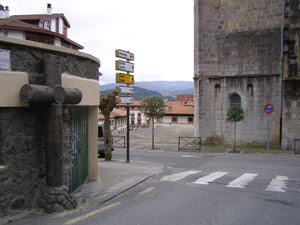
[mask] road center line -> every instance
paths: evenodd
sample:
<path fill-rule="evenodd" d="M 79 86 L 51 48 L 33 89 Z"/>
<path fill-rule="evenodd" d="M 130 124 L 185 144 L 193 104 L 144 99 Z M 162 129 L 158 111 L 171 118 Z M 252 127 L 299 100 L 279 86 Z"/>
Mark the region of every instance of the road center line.
<path fill-rule="evenodd" d="M 80 217 L 75 218 L 69 221 L 68 221 L 62 225 L 70 225 L 76 223 L 89 217 L 102 212 L 116 206 L 121 204 L 121 202 L 117 202 L 117 203 L 112 204 L 94 211 L 86 214 Z"/>
<path fill-rule="evenodd" d="M 140 194 L 145 194 L 153 190 L 154 189 L 156 188 L 154 187 L 150 187 L 145 190 L 139 193 Z"/>

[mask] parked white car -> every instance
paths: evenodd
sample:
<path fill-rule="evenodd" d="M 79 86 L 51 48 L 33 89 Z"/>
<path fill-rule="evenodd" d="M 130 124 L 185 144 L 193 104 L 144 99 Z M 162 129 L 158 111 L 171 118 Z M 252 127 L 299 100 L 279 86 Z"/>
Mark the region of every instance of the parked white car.
<path fill-rule="evenodd" d="M 104 132 L 104 123 L 102 122 L 98 122 L 98 154 L 100 157 L 104 157 L 105 152 L 104 151 L 104 144 L 103 140 Z M 112 137 L 111 150 L 112 151 L 114 150 L 113 143 L 113 137 Z M 111 130 L 110 131 L 111 137 L 112 135 Z"/>

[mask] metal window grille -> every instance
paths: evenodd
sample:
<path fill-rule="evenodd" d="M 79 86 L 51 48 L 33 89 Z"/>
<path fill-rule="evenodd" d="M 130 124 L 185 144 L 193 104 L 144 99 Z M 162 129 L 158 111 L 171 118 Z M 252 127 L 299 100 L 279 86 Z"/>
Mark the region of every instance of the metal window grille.
<path fill-rule="evenodd" d="M 233 94 L 230 98 L 230 105 L 241 105 L 241 97 L 237 94 Z"/>

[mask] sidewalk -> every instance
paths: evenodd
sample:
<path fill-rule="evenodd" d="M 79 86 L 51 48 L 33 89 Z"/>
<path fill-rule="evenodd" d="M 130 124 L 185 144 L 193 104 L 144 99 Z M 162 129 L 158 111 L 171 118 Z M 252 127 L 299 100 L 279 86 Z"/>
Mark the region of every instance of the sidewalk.
<path fill-rule="evenodd" d="M 18 224 L 25 224 L 22 222 L 26 221 L 26 224 L 35 224 L 38 216 L 38 221 L 43 221 L 48 224 L 49 222 L 49 218 L 55 218 L 73 214 L 100 204 L 105 202 L 117 196 L 140 183 L 163 169 L 163 165 L 140 161 L 133 161 L 129 163 L 126 163 L 122 160 L 113 160 L 110 162 L 105 162 L 104 159 L 98 159 L 98 179 L 95 181 L 89 181 L 83 185 L 72 197 L 77 201 L 77 207 L 73 210 L 67 210 L 61 213 L 47 215 L 49 214 L 39 213 L 34 209 L 17 215 L 0 218 L 0 225 L 9 223 Z"/>
<path fill-rule="evenodd" d="M 115 197 L 129 189 L 145 180 L 151 176 L 157 173 L 163 169 L 163 165 L 140 161 L 133 161 L 129 163 L 119 160 L 112 160 L 111 162 L 107 162 L 102 159 L 98 159 L 98 181 L 88 181 L 82 188 L 75 192 L 74 197 L 78 203 L 77 207 L 78 208 L 74 210 L 79 210 L 89 208 L 94 205 L 96 205 L 107 201 Z"/>

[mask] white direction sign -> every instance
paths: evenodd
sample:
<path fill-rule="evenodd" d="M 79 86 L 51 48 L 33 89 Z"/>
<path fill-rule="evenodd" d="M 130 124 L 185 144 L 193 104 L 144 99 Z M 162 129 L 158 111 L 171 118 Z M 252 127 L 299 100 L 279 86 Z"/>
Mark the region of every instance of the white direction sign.
<path fill-rule="evenodd" d="M 6 50 L 4 50 L 0 49 L 0 70 L 8 70 L 12 69 L 10 68 L 11 64 L 10 66 L 11 63 L 10 58 L 10 51 Z"/>
<path fill-rule="evenodd" d="M 117 49 L 119 50 L 115 50 L 115 56 L 121 58 L 126 59 L 132 61 L 134 61 L 134 54 L 129 52 L 127 52 L 123 50 Z"/>
<path fill-rule="evenodd" d="M 119 96 L 119 103 L 122 104 L 134 103 L 134 97 L 123 97 Z"/>
<path fill-rule="evenodd" d="M 125 61 L 119 60 L 114 61 L 116 62 L 116 70 L 118 70 L 130 72 L 134 72 L 134 65 L 135 64 L 131 63 Z"/>
<path fill-rule="evenodd" d="M 129 94 L 133 94 L 134 92 L 134 88 L 133 87 L 119 86 L 119 93 Z"/>

